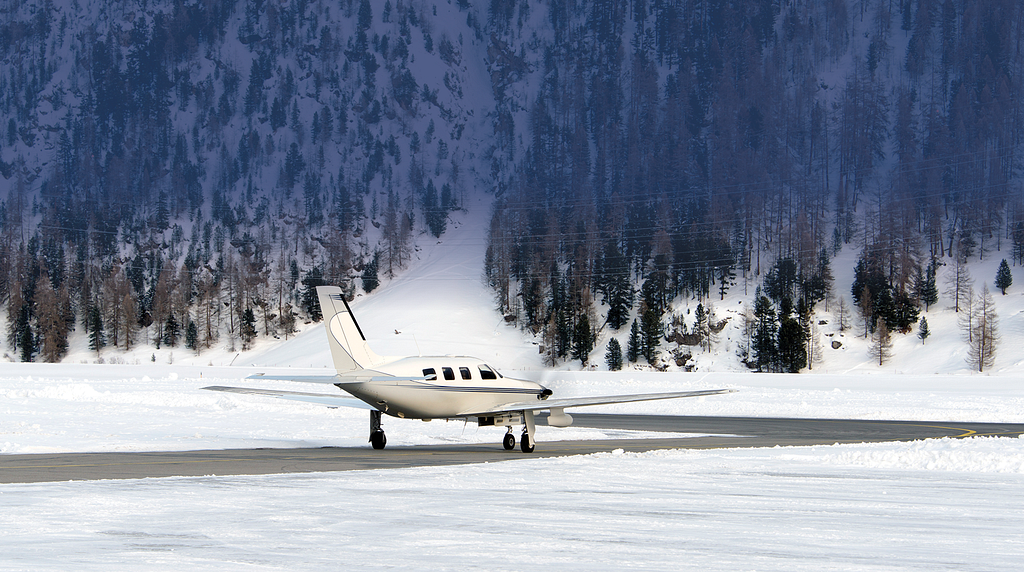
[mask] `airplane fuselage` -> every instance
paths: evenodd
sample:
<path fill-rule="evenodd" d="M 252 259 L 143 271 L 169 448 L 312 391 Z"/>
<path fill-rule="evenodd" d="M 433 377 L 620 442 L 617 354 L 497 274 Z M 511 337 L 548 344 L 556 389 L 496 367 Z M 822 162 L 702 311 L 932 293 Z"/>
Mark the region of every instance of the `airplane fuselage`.
<path fill-rule="evenodd" d="M 401 358 L 364 371 L 374 375 L 366 382 L 338 384 L 340 388 L 385 413 L 395 417 L 415 419 L 431 419 L 454 418 L 490 411 L 510 403 L 519 403 L 532 399 L 543 399 L 552 394 L 550 390 L 534 382 L 506 377 L 477 358 L 462 356 L 438 356 Z"/>

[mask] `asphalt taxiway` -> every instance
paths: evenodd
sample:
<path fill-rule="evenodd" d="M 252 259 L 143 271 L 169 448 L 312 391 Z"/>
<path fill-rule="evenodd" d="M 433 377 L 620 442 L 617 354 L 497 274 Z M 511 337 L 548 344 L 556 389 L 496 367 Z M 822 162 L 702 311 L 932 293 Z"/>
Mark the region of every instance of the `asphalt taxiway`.
<path fill-rule="evenodd" d="M 574 441 L 540 441 L 532 454 L 503 450 L 500 443 L 501 432 L 496 430 L 494 444 L 468 444 L 413 446 L 389 445 L 385 450 L 374 450 L 369 447 L 297 449 L 242 449 L 169 452 L 120 452 L 0 455 L 0 483 L 18 483 L 183 476 L 240 475 L 322 472 L 453 465 L 587 454 L 617 450 L 640 452 L 663 449 L 700 449 L 749 447 L 797 446 L 914 440 L 947 437 L 996 436 L 1017 437 L 1024 433 L 1024 424 L 820 419 L 588 414 L 572 413 L 575 426 L 595 428 L 697 434 L 689 438 L 632 438 Z M 557 438 L 557 429 L 540 431 L 540 439 Z M 539 425 L 544 426 L 543 416 L 539 416 Z"/>

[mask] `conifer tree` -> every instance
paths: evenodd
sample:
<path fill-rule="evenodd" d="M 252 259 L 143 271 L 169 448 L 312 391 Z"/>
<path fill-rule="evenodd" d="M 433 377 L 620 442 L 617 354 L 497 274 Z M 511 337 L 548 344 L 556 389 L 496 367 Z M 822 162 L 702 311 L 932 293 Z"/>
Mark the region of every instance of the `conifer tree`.
<path fill-rule="evenodd" d="M 719 282 L 719 288 L 720 300 L 724 300 L 724 296 L 727 292 L 729 287 L 733 284 L 736 274 L 733 265 L 722 265 L 715 268 L 715 275 Z"/>
<path fill-rule="evenodd" d="M 660 344 L 663 328 L 660 314 L 653 308 L 648 308 L 644 313 L 642 317 L 641 331 L 642 341 L 642 354 L 650 365 L 656 365 L 657 359 L 657 349 Z"/>
<path fill-rule="evenodd" d="M 90 304 L 88 314 L 89 349 L 93 350 L 99 355 L 102 348 L 106 346 L 106 341 L 104 331 L 102 316 L 99 306 L 95 304 Z"/>
<path fill-rule="evenodd" d="M 926 340 L 930 335 L 930 330 L 926 319 L 927 318 L 923 317 L 920 319 L 919 326 L 918 336 L 921 340 L 923 346 Z"/>
<path fill-rule="evenodd" d="M 16 343 L 16 347 L 19 351 L 19 356 L 22 362 L 32 362 L 37 352 L 36 338 L 32 330 L 30 319 L 30 312 L 28 304 L 22 304 L 15 327 Z"/>
<path fill-rule="evenodd" d="M 627 343 L 627 360 L 632 363 L 637 361 L 642 352 L 642 346 L 640 326 L 638 322 L 634 318 L 630 331 L 629 337 Z"/>
<path fill-rule="evenodd" d="M 925 304 L 925 311 L 928 311 L 929 307 L 937 302 L 939 297 L 936 281 L 936 268 L 934 262 L 928 265 L 919 293 L 920 301 Z"/>
<path fill-rule="evenodd" d="M 176 347 L 181 333 L 180 325 L 173 314 L 169 314 L 164 326 L 163 337 L 163 343 L 171 347 Z"/>
<path fill-rule="evenodd" d="M 781 370 L 788 373 L 798 373 L 806 364 L 806 347 L 804 341 L 803 331 L 798 321 L 788 316 L 780 322 L 778 337 L 778 355 Z"/>
<path fill-rule="evenodd" d="M 20 353 L 20 358 L 22 362 L 33 362 L 37 351 L 36 344 L 36 340 L 30 327 L 24 327 L 22 331 L 21 337 L 19 341 Z"/>
<path fill-rule="evenodd" d="M 1001 290 L 1002 295 L 1006 295 L 1006 290 L 1012 283 L 1012 274 L 1005 258 L 1001 262 L 997 271 L 995 282 L 995 286 Z"/>
<path fill-rule="evenodd" d="M 596 288 L 604 293 L 604 301 L 609 307 L 607 317 L 608 325 L 613 329 L 617 330 L 627 323 L 629 313 L 633 303 L 634 292 L 629 277 L 629 261 L 620 251 L 615 241 L 607 240 L 605 244 Z"/>
<path fill-rule="evenodd" d="M 439 238 L 445 232 L 447 223 L 447 212 L 444 207 L 440 204 L 436 188 L 432 180 L 428 179 L 423 200 L 423 208 L 425 220 L 428 228 L 430 232 L 434 237 Z"/>
<path fill-rule="evenodd" d="M 696 309 L 695 314 L 694 332 L 700 337 L 700 345 L 705 351 L 710 351 L 711 341 L 710 318 L 708 311 L 704 308 L 703 304 L 699 303 Z"/>
<path fill-rule="evenodd" d="M 806 341 L 803 328 L 799 322 L 792 314 L 792 304 L 788 298 L 784 298 L 779 312 L 779 323 L 777 347 L 777 358 L 780 370 L 789 373 L 798 373 L 807 363 Z"/>
<path fill-rule="evenodd" d="M 193 350 L 198 354 L 200 348 L 199 341 L 198 329 L 194 321 L 189 320 L 186 330 L 185 337 L 185 344 L 186 348 Z"/>
<path fill-rule="evenodd" d="M 753 336 L 753 361 L 759 371 L 770 371 L 777 358 L 776 332 L 778 327 L 776 320 L 776 314 L 771 302 L 766 296 L 758 295 L 755 300 L 754 317 L 756 323 Z"/>
<path fill-rule="evenodd" d="M 594 341 L 589 319 L 586 314 L 582 314 L 577 321 L 573 331 L 572 348 L 572 355 L 573 359 L 580 360 L 582 365 L 586 365 L 589 359 L 589 354 L 593 349 Z"/>
<path fill-rule="evenodd" d="M 605 362 L 610 371 L 617 371 L 622 369 L 623 365 L 623 358 L 621 346 L 617 339 L 612 338 L 608 344 L 605 356 Z"/>
<path fill-rule="evenodd" d="M 24 331 L 30 328 L 31 320 L 31 312 L 30 305 L 24 300 L 23 295 L 24 291 L 20 284 L 16 283 L 10 286 L 10 294 L 8 298 L 8 342 L 13 350 L 20 350 L 22 341 L 25 338 Z"/>
<path fill-rule="evenodd" d="M 378 287 L 379 283 L 379 252 L 375 252 L 372 258 L 365 266 L 362 275 L 362 286 L 365 293 L 370 293 Z"/>
<path fill-rule="evenodd" d="M 542 311 L 542 301 L 541 284 L 540 280 L 531 275 L 527 275 L 520 282 L 520 295 L 522 311 L 525 314 L 527 327 L 535 330 L 539 327 Z"/>
<path fill-rule="evenodd" d="M 322 313 L 316 291 L 316 287 L 326 285 L 319 267 L 313 267 L 302 280 L 303 288 L 301 296 L 301 304 L 304 310 L 312 321 L 317 322 L 322 320 Z"/>
<path fill-rule="evenodd" d="M 247 307 L 243 312 L 241 318 L 240 329 L 239 329 L 242 342 L 242 349 L 246 350 L 250 348 L 253 339 L 256 335 L 256 320 L 255 315 L 251 307 Z"/>

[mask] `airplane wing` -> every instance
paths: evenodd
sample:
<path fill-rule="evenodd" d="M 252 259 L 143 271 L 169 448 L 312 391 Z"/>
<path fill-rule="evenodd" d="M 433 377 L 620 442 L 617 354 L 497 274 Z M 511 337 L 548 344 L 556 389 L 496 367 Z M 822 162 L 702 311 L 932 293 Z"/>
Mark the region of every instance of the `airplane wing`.
<path fill-rule="evenodd" d="M 602 396 L 566 398 L 539 400 L 507 404 L 489 411 L 476 413 L 467 413 L 469 417 L 488 414 L 518 411 L 535 411 L 575 407 L 600 405 L 681 398 L 734 393 L 736 389 L 714 389 L 683 392 L 675 392 Z"/>
<path fill-rule="evenodd" d="M 222 386 L 209 386 L 201 389 L 216 391 L 243 394 L 260 395 L 295 401 L 308 402 L 331 407 L 349 407 L 372 410 L 376 409 L 364 402 L 349 396 L 273 390 Z"/>

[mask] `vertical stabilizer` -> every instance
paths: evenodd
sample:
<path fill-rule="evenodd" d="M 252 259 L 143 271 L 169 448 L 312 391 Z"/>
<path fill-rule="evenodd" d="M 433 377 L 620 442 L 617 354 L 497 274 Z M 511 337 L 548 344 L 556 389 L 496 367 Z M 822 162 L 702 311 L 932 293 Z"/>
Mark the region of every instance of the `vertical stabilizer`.
<path fill-rule="evenodd" d="M 382 365 L 385 360 L 373 352 L 366 341 L 339 287 L 335 286 L 317 286 L 317 292 L 331 352 L 336 369 L 340 373 Z"/>

